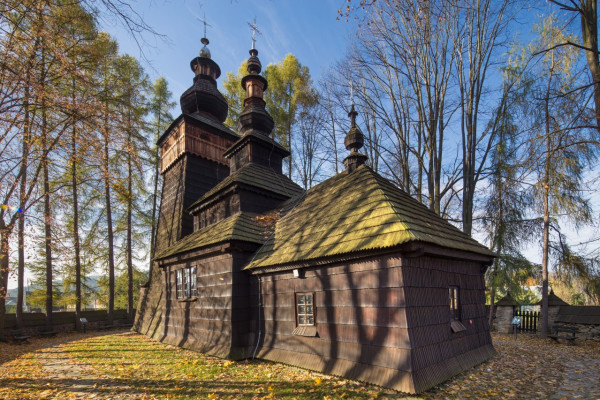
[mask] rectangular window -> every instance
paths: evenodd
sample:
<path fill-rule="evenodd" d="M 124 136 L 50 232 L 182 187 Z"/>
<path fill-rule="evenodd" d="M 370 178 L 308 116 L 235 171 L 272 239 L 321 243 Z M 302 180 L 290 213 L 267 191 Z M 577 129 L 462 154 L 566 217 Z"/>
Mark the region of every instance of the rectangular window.
<path fill-rule="evenodd" d="M 452 320 L 460 320 L 460 314 L 459 291 L 459 286 L 450 286 L 449 289 L 450 316 Z"/>
<path fill-rule="evenodd" d="M 196 275 L 197 268 L 194 266 L 186 269 L 189 271 L 188 284 L 188 297 L 197 297 L 197 273 Z"/>
<path fill-rule="evenodd" d="M 183 270 L 177 270 L 176 273 L 176 293 L 177 299 L 183 298 Z"/>
<path fill-rule="evenodd" d="M 176 291 L 177 299 L 193 298 L 197 296 L 197 267 L 189 267 L 177 270 L 176 273 Z"/>
<path fill-rule="evenodd" d="M 314 318 L 313 297 L 313 293 L 297 293 L 296 296 L 296 304 L 297 320 L 298 326 L 310 326 L 314 325 Z"/>

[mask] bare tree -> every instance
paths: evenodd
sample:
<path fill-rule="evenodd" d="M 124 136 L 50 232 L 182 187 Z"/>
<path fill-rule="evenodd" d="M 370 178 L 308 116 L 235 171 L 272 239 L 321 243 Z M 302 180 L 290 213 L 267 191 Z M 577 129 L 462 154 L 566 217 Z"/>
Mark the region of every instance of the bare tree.
<path fill-rule="evenodd" d="M 575 47 L 584 51 L 589 71 L 592 79 L 593 93 L 595 109 L 596 128 L 600 133 L 600 64 L 598 42 L 598 17 L 597 0 L 570 0 L 566 1 L 550 0 L 550 2 L 558 6 L 563 10 L 579 15 L 581 30 L 582 44 L 577 43 L 575 40 L 567 40 L 563 42 L 555 44 L 544 51 L 551 50 L 559 46 L 567 45 Z"/>
<path fill-rule="evenodd" d="M 456 34 L 452 36 L 456 56 L 456 71 L 460 100 L 460 122 L 462 137 L 462 214 L 463 231 L 470 235 L 473 227 L 473 210 L 476 186 L 486 167 L 494 137 L 494 132 L 480 127 L 490 126 L 482 119 L 484 99 L 491 92 L 492 86 L 488 78 L 490 69 L 495 62 L 501 47 L 504 43 L 504 35 L 514 15 L 512 7 L 515 0 L 446 0 L 447 7 L 454 10 L 453 29 Z"/>

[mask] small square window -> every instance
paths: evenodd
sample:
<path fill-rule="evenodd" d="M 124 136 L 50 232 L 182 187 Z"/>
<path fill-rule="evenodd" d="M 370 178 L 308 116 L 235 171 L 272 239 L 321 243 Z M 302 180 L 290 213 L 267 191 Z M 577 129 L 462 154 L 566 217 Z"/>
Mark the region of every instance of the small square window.
<path fill-rule="evenodd" d="M 298 326 L 314 326 L 314 316 L 313 293 L 300 293 L 296 295 L 296 306 L 297 322 Z"/>
<path fill-rule="evenodd" d="M 450 314 L 451 320 L 455 320 L 457 321 L 461 319 L 460 311 L 459 292 L 459 286 L 449 286 L 449 296 Z"/>

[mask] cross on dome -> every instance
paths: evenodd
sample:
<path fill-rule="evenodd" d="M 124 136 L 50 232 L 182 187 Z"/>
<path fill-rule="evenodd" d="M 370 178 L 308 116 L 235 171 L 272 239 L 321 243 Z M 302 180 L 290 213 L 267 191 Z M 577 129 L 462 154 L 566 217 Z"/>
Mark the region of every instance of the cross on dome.
<path fill-rule="evenodd" d="M 257 32 L 260 36 L 261 32 L 258 29 L 256 21 L 256 19 L 255 17 L 252 23 L 248 22 L 248 26 L 252 29 L 252 45 L 251 49 L 255 49 L 256 36 Z"/>
<path fill-rule="evenodd" d="M 211 25 L 207 23 L 206 16 L 204 13 L 204 17 L 203 19 L 199 18 L 197 18 L 199 21 L 203 23 L 204 27 L 204 33 L 203 38 L 206 38 L 207 36 L 207 26 L 212 27 Z"/>

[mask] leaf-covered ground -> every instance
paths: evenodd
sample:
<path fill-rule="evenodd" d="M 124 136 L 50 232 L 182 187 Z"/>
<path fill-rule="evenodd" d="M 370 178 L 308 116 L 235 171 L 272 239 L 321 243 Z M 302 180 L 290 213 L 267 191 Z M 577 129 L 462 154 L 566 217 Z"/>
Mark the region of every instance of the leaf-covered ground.
<path fill-rule="evenodd" d="M 419 396 L 410 396 L 374 386 L 324 375 L 284 365 L 261 361 L 231 362 L 155 342 L 141 335 L 129 332 L 97 332 L 87 334 L 69 333 L 50 339 L 30 339 L 30 343 L 22 345 L 0 343 L 0 399 L 196 399 L 366 399 L 379 398 L 402 399 L 479 399 L 483 398 L 548 399 L 600 399 L 600 344 L 580 342 L 573 346 L 521 334 L 516 341 L 509 335 L 493 335 L 494 343 L 498 356 Z"/>

